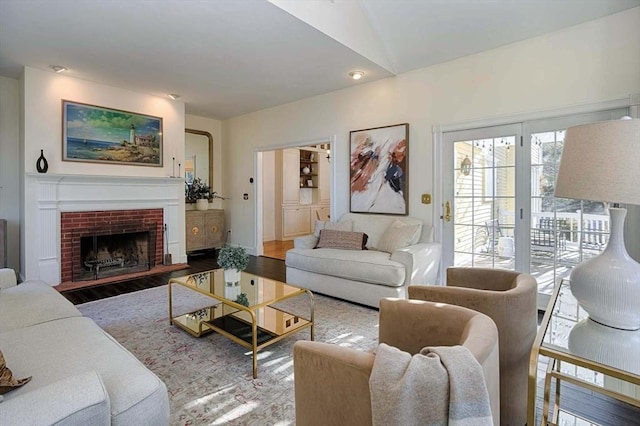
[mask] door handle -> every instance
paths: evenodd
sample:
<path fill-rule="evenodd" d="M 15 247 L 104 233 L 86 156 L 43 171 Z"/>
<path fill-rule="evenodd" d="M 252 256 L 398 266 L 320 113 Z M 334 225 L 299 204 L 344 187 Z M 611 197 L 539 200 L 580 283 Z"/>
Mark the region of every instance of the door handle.
<path fill-rule="evenodd" d="M 446 222 L 450 222 L 451 220 L 451 206 L 449 201 L 448 201 L 446 202 L 445 203 L 445 210 L 444 219 Z"/>

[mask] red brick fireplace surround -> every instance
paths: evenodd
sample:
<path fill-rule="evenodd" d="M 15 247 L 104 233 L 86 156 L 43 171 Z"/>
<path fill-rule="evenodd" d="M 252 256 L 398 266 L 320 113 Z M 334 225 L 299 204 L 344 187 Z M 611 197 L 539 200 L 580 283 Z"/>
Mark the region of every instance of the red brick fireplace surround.
<path fill-rule="evenodd" d="M 73 281 L 73 252 L 78 252 L 80 243 L 79 237 L 74 241 L 73 236 L 81 234 L 85 230 L 95 229 L 101 227 L 112 227 L 116 225 L 124 225 L 134 223 L 139 223 L 147 227 L 155 225 L 156 231 L 155 258 L 150 260 L 154 265 L 162 265 L 164 240 L 163 235 L 163 209 L 158 207 L 153 209 L 120 210 L 69 212 L 61 212 L 60 224 L 61 240 L 61 283 Z"/>

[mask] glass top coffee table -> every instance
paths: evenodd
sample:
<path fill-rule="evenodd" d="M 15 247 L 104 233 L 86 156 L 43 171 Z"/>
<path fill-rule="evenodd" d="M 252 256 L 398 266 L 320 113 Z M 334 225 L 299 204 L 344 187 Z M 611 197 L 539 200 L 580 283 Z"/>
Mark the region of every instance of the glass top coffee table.
<path fill-rule="evenodd" d="M 231 285 L 225 282 L 223 269 L 214 270 L 170 279 L 168 284 L 169 298 L 169 322 L 197 337 L 214 331 L 253 351 L 253 377 L 257 379 L 257 352 L 265 347 L 277 342 L 306 328 L 310 328 L 310 339 L 314 340 L 314 299 L 311 291 L 274 280 L 243 272 L 238 283 Z M 198 308 L 187 313 L 174 316 L 177 293 L 176 286 L 189 291 L 192 299 L 200 298 Z M 308 317 L 304 317 L 292 312 L 299 311 L 301 307 L 308 309 Z M 285 300 L 290 305 L 297 305 L 294 310 L 287 309 Z"/>

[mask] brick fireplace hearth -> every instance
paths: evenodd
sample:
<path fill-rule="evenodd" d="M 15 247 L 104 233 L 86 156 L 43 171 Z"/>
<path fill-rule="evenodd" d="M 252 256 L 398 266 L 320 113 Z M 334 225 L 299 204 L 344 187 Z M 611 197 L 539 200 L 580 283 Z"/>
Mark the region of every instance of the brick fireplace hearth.
<path fill-rule="evenodd" d="M 100 211 L 66 212 L 61 213 L 60 227 L 61 231 L 61 282 L 78 281 L 78 272 L 82 262 L 80 246 L 81 238 L 99 233 L 106 234 L 113 234 L 115 229 L 122 228 L 123 232 L 135 232 L 145 230 L 152 230 L 154 235 L 149 240 L 153 242 L 154 247 L 149 247 L 149 251 L 154 254 L 148 259 L 150 268 L 157 264 L 162 264 L 163 248 L 163 209 L 143 209 Z M 127 273 L 124 269 L 121 273 Z"/>

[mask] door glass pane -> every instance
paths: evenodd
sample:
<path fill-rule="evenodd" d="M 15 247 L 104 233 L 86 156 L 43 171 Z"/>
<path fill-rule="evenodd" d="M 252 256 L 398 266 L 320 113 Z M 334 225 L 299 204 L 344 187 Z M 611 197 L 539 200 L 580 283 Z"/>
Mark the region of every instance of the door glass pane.
<path fill-rule="evenodd" d="M 609 218 L 602 202 L 554 198 L 555 183 L 564 141 L 565 130 L 531 133 L 531 209 L 530 248 L 531 252 L 530 273 L 537 279 L 539 293 L 551 294 L 555 283 L 561 278 L 569 276 L 571 269 L 585 259 L 598 255 L 605 247 L 608 240 L 609 228 Z"/>
<path fill-rule="evenodd" d="M 455 223 L 460 224 L 473 225 L 473 214 L 474 206 L 472 197 L 458 197 L 456 201 L 455 218 Z"/>
<path fill-rule="evenodd" d="M 510 269 L 515 268 L 515 246 L 514 242 L 515 210 L 515 135 L 466 141 L 454 142 L 454 195 L 453 200 L 454 222 L 454 265 Z"/>

